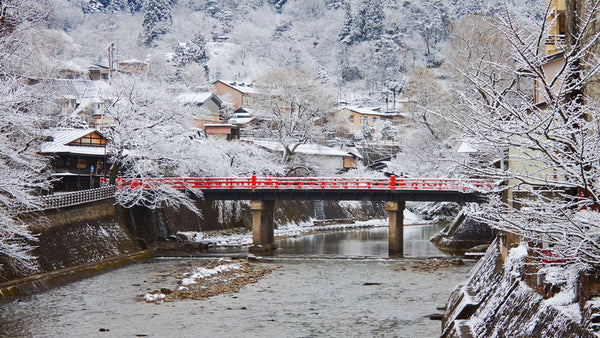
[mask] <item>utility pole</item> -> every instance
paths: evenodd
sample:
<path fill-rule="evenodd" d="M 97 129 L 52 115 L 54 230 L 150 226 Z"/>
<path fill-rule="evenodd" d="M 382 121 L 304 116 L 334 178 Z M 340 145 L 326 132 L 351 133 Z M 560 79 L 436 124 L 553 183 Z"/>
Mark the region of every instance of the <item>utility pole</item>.
<path fill-rule="evenodd" d="M 108 69 L 109 81 L 109 85 L 111 84 L 113 68 L 114 56 L 114 44 L 115 43 L 111 42 L 108 47 Z"/>

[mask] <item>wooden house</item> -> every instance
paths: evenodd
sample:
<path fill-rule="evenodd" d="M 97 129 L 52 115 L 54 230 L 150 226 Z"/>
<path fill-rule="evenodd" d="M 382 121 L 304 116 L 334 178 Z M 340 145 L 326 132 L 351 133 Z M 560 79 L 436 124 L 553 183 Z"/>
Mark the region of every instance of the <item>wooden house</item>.
<path fill-rule="evenodd" d="M 243 82 L 239 82 L 223 81 L 219 80 L 213 83 L 215 91 L 218 96 L 223 98 L 232 100 L 234 106 L 234 110 L 236 110 L 243 106 L 246 107 L 252 107 L 254 103 L 258 90 L 251 84 L 247 84 Z"/>
<path fill-rule="evenodd" d="M 222 104 L 223 102 L 217 96 L 210 92 L 189 92 L 178 95 L 177 100 L 183 106 L 190 109 L 191 117 L 195 126 L 199 128 L 204 128 L 204 125 L 208 123 L 214 123 L 219 122 Z"/>
<path fill-rule="evenodd" d="M 206 136 L 220 139 L 224 139 L 228 141 L 239 139 L 240 135 L 240 128 L 238 125 L 228 124 L 208 124 L 208 123 L 204 125 L 204 129 L 206 134 Z"/>
<path fill-rule="evenodd" d="M 106 148 L 107 140 L 98 130 L 89 128 L 84 129 L 70 128 L 63 129 L 52 129 L 46 131 L 46 142 L 42 143 L 40 153 L 44 155 L 52 157 L 53 172 L 52 177 L 58 180 L 54 183 L 54 190 L 61 191 L 69 191 L 85 189 L 99 186 L 100 182 L 100 178 L 105 176 L 108 169 Z"/>

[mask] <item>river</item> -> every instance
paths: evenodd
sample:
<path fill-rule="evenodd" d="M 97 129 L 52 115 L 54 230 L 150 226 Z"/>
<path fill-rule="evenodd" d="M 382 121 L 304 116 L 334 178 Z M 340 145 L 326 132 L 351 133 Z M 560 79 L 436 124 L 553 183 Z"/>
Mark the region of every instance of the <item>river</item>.
<path fill-rule="evenodd" d="M 134 336 L 175 337 L 359 337 L 363 336 L 386 337 L 435 337 L 440 335 L 440 321 L 430 321 L 427 315 L 437 312 L 436 308 L 445 304 L 451 290 L 465 279 L 474 262 L 467 260 L 465 265 L 445 268 L 433 271 L 418 271 L 413 268 L 419 254 L 407 259 L 387 259 L 387 228 L 354 231 L 344 231 L 328 234 L 341 239 L 338 246 L 327 240 L 328 245 L 322 245 L 321 234 L 311 235 L 316 237 L 287 238 L 289 245 L 266 263 L 274 271 L 254 284 L 247 285 L 236 293 L 224 294 L 201 301 L 182 301 L 153 304 L 145 303 L 138 295 L 163 286 L 173 287 L 177 281 L 169 273 L 175 266 L 193 266 L 196 258 L 154 259 L 148 262 L 129 266 L 0 306 L 0 335 L 13 337 L 28 336 L 119 337 Z M 436 249 L 416 247 L 430 245 L 424 236 L 436 226 L 424 226 L 427 228 L 406 232 L 405 246 L 415 253 L 428 253 L 423 256 L 440 256 Z M 298 247 L 307 248 L 303 241 L 316 243 L 314 251 L 297 254 Z M 359 238 L 370 238 L 361 244 Z"/>

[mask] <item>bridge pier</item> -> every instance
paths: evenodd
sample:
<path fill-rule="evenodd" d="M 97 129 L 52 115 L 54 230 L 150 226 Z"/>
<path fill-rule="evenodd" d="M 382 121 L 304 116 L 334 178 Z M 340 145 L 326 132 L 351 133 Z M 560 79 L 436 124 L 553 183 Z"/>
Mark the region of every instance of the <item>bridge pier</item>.
<path fill-rule="evenodd" d="M 403 235 L 403 223 L 404 217 L 403 213 L 405 208 L 405 201 L 400 201 L 398 202 L 387 202 L 386 206 L 389 216 L 389 256 L 404 256 Z"/>
<path fill-rule="evenodd" d="M 273 213 L 275 201 L 273 200 L 252 200 L 251 203 L 252 218 L 253 234 L 253 247 L 250 248 L 250 252 L 253 253 L 262 254 L 270 252 L 274 249 L 273 245 L 274 241 L 274 222 Z"/>

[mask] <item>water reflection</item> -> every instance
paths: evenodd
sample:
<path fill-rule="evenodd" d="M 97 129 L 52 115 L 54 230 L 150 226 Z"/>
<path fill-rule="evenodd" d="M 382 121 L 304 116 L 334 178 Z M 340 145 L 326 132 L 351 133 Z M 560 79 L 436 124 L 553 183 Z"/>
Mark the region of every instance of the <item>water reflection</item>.
<path fill-rule="evenodd" d="M 277 249 L 274 255 L 284 257 L 294 256 L 311 257 L 369 257 L 388 258 L 388 227 L 376 227 L 347 230 L 331 231 L 281 239 L 274 241 Z M 427 225 L 410 225 L 404 227 L 404 243 L 405 257 L 429 257 L 448 256 L 437 248 L 428 240 L 445 226 L 437 223 Z M 230 247 L 210 248 L 208 254 L 213 255 L 223 255 L 244 254 L 248 253 L 248 248 Z"/>
<path fill-rule="evenodd" d="M 333 256 L 356 257 L 388 257 L 388 227 L 338 231 L 313 234 L 305 236 L 276 240 L 275 243 L 278 248 L 276 254 L 278 256 L 300 255 L 307 256 Z M 404 227 L 404 248 L 406 257 L 422 257 L 447 256 L 435 247 L 429 240 L 435 233 L 442 229 L 443 225 L 428 225 L 408 226 Z"/>

